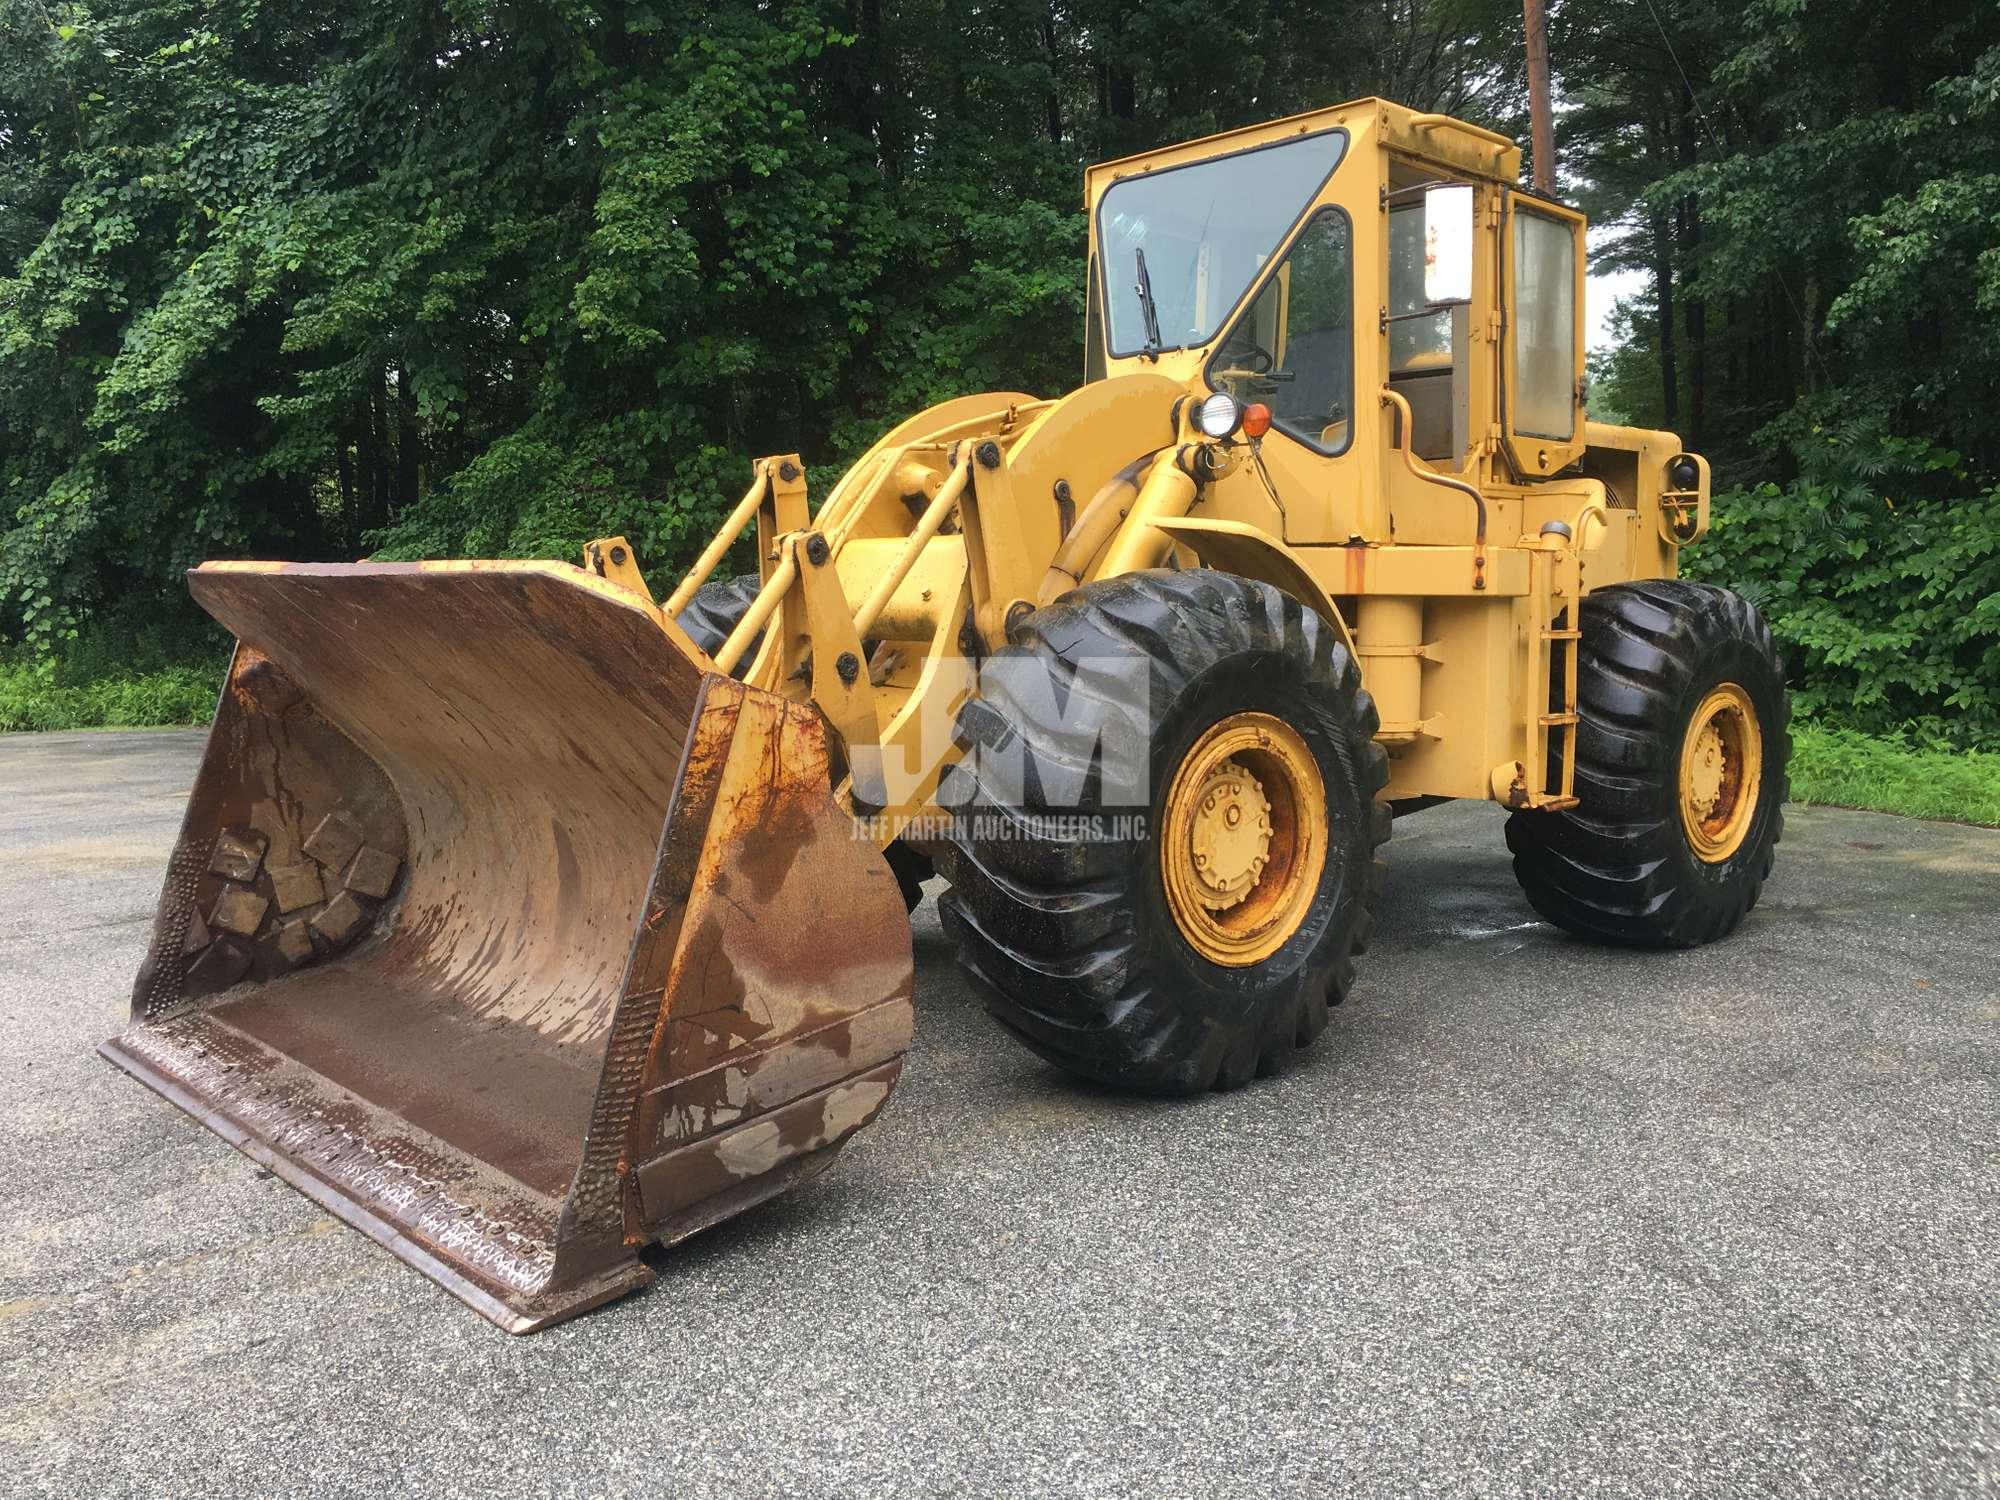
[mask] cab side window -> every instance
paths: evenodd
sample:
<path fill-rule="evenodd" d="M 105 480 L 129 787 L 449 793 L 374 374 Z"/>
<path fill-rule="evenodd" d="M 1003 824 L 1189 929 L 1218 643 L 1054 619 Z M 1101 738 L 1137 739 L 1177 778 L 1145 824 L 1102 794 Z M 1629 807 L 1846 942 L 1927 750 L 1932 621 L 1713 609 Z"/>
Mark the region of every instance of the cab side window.
<path fill-rule="evenodd" d="M 1409 439 L 1413 451 L 1424 460 L 1458 465 L 1454 428 L 1455 382 L 1454 316 L 1450 308 L 1429 312 L 1425 292 L 1425 204 L 1421 197 L 1392 206 L 1388 223 L 1389 279 L 1387 299 L 1391 389 L 1404 397 L 1411 407 L 1413 429 Z"/>
<path fill-rule="evenodd" d="M 1515 212 L 1513 237 L 1515 382 L 1514 428 L 1521 434 L 1565 440 L 1574 435 L 1577 371 L 1575 367 L 1575 236 L 1569 224 L 1520 208 Z"/>
<path fill-rule="evenodd" d="M 1307 224 L 1276 274 L 1270 278 L 1227 336 L 1207 371 L 1210 384 L 1247 402 L 1259 400 L 1271 408 L 1274 426 L 1318 452 L 1333 454 L 1347 447 L 1353 394 L 1351 227 L 1344 212 L 1326 208 Z"/>
<path fill-rule="evenodd" d="M 1425 205 L 1420 199 L 1395 206 L 1389 214 L 1389 243 L 1390 271 L 1388 307 L 1392 320 L 1389 326 L 1391 375 L 1452 366 L 1451 316 L 1447 308 L 1426 315 L 1424 289 L 1425 257 Z"/>

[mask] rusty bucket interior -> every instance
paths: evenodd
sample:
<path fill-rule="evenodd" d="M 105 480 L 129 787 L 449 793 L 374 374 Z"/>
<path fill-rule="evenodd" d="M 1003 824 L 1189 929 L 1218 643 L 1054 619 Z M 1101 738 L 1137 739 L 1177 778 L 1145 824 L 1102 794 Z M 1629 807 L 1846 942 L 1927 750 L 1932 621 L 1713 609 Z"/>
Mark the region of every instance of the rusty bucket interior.
<path fill-rule="evenodd" d="M 885 862 L 832 804 L 824 727 L 815 711 L 719 677 L 645 602 L 579 569 L 546 562 L 334 565 L 209 564 L 190 575 L 195 598 L 239 639 L 133 999 L 132 1025 L 104 1054 L 504 1327 L 523 1332 L 584 1310 L 650 1279 L 638 1247 L 681 1238 L 818 1171 L 888 1097 L 910 1037 L 911 944 L 902 902 Z"/>

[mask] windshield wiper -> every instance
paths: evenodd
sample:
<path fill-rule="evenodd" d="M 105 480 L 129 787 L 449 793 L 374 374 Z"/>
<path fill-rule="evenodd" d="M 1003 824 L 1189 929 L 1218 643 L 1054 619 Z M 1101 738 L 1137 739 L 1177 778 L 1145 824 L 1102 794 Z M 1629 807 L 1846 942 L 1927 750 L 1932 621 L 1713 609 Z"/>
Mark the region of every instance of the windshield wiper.
<path fill-rule="evenodd" d="M 1146 333 L 1146 343 L 1142 353 L 1147 356 L 1157 358 L 1162 343 L 1157 310 L 1143 248 L 1135 248 L 1137 277 L 1135 289 L 1139 297 Z"/>

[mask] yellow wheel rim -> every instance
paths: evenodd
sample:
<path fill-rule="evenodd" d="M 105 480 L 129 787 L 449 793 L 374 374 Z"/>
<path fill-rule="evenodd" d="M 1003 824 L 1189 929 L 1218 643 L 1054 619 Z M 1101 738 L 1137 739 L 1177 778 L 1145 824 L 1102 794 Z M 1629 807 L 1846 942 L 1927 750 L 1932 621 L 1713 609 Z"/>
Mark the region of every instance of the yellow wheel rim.
<path fill-rule="evenodd" d="M 1745 841 L 1757 807 L 1761 787 L 1762 740 L 1756 712 L 1744 688 L 1729 681 L 1713 689 L 1695 710 L 1685 733 L 1680 760 L 1679 803 L 1683 828 L 1691 848 L 1705 862 L 1718 863 L 1735 854 Z"/>
<path fill-rule="evenodd" d="M 1249 711 L 1220 720 L 1199 738 L 1175 771 L 1164 805 L 1159 849 L 1165 895 L 1178 929 L 1197 954 L 1221 966 L 1240 967 L 1258 963 L 1281 947 L 1300 927 L 1316 894 L 1327 855 L 1326 791 L 1316 762 L 1301 736 L 1281 719 Z"/>

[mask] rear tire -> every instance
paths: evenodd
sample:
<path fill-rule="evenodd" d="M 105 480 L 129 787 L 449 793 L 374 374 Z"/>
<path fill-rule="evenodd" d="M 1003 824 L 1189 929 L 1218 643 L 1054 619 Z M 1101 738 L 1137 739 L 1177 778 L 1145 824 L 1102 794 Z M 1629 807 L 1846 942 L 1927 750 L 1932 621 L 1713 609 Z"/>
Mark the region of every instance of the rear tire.
<path fill-rule="evenodd" d="M 1562 812 L 1516 811 L 1506 826 L 1517 878 L 1534 909 L 1549 922 L 1578 935 L 1629 946 L 1685 949 L 1733 932 L 1756 901 L 1774 862 L 1787 790 L 1788 706 L 1782 667 L 1768 628 L 1749 601 L 1729 590 L 1677 579 L 1611 585 L 1585 596 L 1580 612 L 1576 808 Z"/>
<path fill-rule="evenodd" d="M 992 1013 L 1035 1052 L 1075 1074 L 1118 1086 L 1172 1095 L 1235 1087 L 1280 1068 L 1323 1031 L 1372 933 L 1390 811 L 1375 799 L 1388 777 L 1374 706 L 1335 627 L 1271 586 L 1204 569 L 1146 572 L 1089 584 L 1028 617 L 982 671 L 980 693 L 959 712 L 958 737 L 967 751 L 940 798 L 955 813 L 941 911 L 964 967 L 986 993 Z M 1201 792 L 1241 772 L 1224 801 L 1228 813 L 1245 782 L 1257 788 L 1272 841 L 1247 869 L 1248 893 L 1211 919 L 1241 921 L 1254 936 L 1215 958 L 1217 938 L 1189 910 L 1180 846 L 1166 832 L 1201 807 Z M 1179 773 L 1206 765 L 1232 724 L 1255 741 L 1210 769 L 1190 801 Z M 1259 747 L 1282 743 L 1291 758 L 1273 770 Z M 1289 815 L 1320 797 L 1317 818 Z M 1303 790 L 1288 804 L 1288 774 Z M 1076 819 L 1101 822 L 1079 837 Z"/>
<path fill-rule="evenodd" d="M 907 910 L 912 912 L 923 902 L 923 885 L 938 873 L 930 857 L 900 840 L 894 840 L 882 852 L 897 882 Z"/>
<path fill-rule="evenodd" d="M 702 651 L 712 657 L 723 646 L 750 608 L 761 588 L 758 575 L 749 574 L 726 579 L 712 580 L 702 585 L 676 619 L 680 627 Z M 756 657 L 756 642 L 745 652 L 733 675 L 738 676 Z"/>

